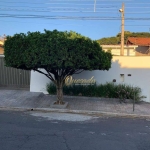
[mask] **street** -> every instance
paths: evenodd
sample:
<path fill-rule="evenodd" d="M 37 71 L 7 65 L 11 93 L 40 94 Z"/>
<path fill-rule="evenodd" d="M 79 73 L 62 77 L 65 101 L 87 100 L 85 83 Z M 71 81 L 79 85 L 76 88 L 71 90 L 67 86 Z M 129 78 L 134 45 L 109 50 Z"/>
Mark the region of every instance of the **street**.
<path fill-rule="evenodd" d="M 81 115 L 60 113 L 46 113 L 30 111 L 26 112 L 16 111 L 0 111 L 0 150 L 150 150 L 150 119 L 137 119 L 117 118 L 101 117 Z"/>

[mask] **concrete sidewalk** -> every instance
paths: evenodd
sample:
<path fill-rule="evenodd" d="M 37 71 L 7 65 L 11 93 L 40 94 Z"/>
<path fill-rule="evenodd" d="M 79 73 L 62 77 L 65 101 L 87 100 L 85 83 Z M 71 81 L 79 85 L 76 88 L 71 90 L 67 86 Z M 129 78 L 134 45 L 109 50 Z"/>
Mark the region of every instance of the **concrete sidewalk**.
<path fill-rule="evenodd" d="M 113 116 L 134 117 L 139 117 L 150 118 L 150 103 L 142 102 L 138 103 L 140 104 L 135 104 L 135 109 L 133 113 L 133 105 L 131 102 L 123 103 L 119 103 L 119 99 L 99 98 L 86 97 L 76 96 L 64 96 L 64 101 L 68 102 L 69 103 L 66 109 L 60 109 L 50 108 L 51 104 L 56 100 L 56 96 L 52 95 L 46 95 L 42 93 L 37 92 L 33 92 L 18 90 L 0 90 L 0 109 L 7 110 L 27 110 L 48 111 L 60 112 L 77 113 L 83 113 L 87 114 L 106 115 Z"/>

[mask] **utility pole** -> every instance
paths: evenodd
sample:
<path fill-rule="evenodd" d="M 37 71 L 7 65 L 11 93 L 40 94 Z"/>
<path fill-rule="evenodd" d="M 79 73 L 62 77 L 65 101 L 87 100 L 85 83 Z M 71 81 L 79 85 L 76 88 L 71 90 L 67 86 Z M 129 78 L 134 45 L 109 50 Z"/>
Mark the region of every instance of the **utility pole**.
<path fill-rule="evenodd" d="M 122 8 L 119 10 L 121 14 L 121 48 L 120 55 L 123 56 L 124 56 L 124 3 L 122 3 Z"/>

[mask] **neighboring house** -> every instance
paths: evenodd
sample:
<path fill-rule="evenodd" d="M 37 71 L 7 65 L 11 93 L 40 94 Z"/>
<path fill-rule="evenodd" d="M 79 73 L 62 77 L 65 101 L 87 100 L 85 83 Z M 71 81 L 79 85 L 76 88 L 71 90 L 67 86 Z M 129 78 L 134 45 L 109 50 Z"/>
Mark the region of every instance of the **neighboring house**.
<path fill-rule="evenodd" d="M 102 45 L 100 46 L 104 49 L 103 50 L 107 51 L 111 51 L 112 54 L 116 56 L 119 56 L 120 54 L 121 45 Z M 129 46 L 125 45 L 124 48 L 124 56 L 135 56 L 136 54 L 135 49 L 139 46 L 137 45 L 133 45 Z"/>
<path fill-rule="evenodd" d="M 150 38 L 136 37 L 129 37 L 127 40 L 127 44 L 129 47 L 134 45 L 138 45 L 138 46 L 135 50 L 136 57 L 137 56 L 149 56 L 150 54 Z"/>
<path fill-rule="evenodd" d="M 150 56 L 150 38 L 136 37 L 129 37 L 127 40 L 126 44 L 124 46 L 124 56 Z M 108 51 L 110 50 L 113 55 L 117 56 L 121 55 L 120 54 L 121 45 L 101 45 L 103 49 L 103 50 Z"/>
<path fill-rule="evenodd" d="M 4 53 L 4 48 L 2 47 L 3 45 L 3 41 L 0 41 L 0 55 L 3 55 Z"/>

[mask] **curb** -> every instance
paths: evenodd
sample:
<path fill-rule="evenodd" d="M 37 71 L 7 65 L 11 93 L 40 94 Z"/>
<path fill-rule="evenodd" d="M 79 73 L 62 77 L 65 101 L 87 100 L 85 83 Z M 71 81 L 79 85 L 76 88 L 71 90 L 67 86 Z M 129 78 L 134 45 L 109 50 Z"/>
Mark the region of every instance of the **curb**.
<path fill-rule="evenodd" d="M 134 114 L 120 113 L 106 112 L 100 111 L 96 111 L 80 110 L 73 110 L 63 109 L 47 108 L 29 108 L 13 107 L 0 107 L 0 110 L 4 110 L 17 111 L 35 111 L 50 112 L 65 113 L 79 114 L 94 115 L 95 115 L 103 117 L 119 117 L 130 118 L 134 118 L 145 119 L 150 118 L 150 115 L 144 115 Z"/>

